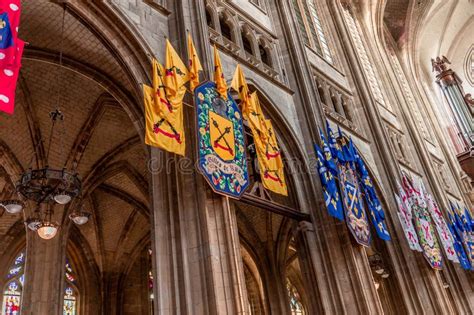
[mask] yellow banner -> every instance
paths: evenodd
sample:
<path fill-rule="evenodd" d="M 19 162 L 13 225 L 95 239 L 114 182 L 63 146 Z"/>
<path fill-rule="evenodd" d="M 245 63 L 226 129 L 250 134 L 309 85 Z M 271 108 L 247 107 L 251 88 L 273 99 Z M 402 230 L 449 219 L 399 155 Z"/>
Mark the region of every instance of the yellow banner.
<path fill-rule="evenodd" d="M 185 86 L 176 87 L 172 94 L 164 79 L 166 75 L 166 71 L 160 63 L 154 59 L 153 62 L 153 87 L 143 85 L 146 122 L 145 142 L 149 145 L 161 148 L 167 151 L 181 155 L 185 155 L 185 138 L 183 116 L 183 99 L 186 92 Z"/>
<path fill-rule="evenodd" d="M 218 51 L 215 45 L 214 46 L 214 81 L 216 84 L 217 91 L 218 91 L 220 95 L 223 99 L 227 100 L 227 89 L 228 89 L 226 81 L 224 75 L 220 58 Z"/>
<path fill-rule="evenodd" d="M 275 134 L 270 120 L 265 120 L 267 132 L 267 142 L 254 133 L 254 140 L 256 148 L 262 182 L 265 188 L 282 195 L 286 196 L 288 195 L 286 182 L 284 172 L 284 166 L 280 150 L 278 146 Z"/>
<path fill-rule="evenodd" d="M 145 110 L 146 128 L 145 135 L 145 143 L 148 145 L 158 147 L 167 151 L 185 156 L 185 138 L 183 122 L 183 114 L 182 109 L 174 111 L 166 117 L 162 116 L 155 104 L 154 99 L 156 95 L 153 88 L 144 84 L 143 87 Z"/>
<path fill-rule="evenodd" d="M 199 59 L 192 39 L 191 34 L 188 34 L 188 47 L 189 69 L 190 87 L 191 91 L 194 91 L 195 87 L 199 84 L 200 80 L 199 79 L 199 72 L 203 70 L 201 63 Z"/>
<path fill-rule="evenodd" d="M 240 64 L 238 64 L 234 74 L 233 79 L 231 83 L 231 87 L 237 92 L 239 93 L 239 97 L 241 101 L 240 105 L 244 119 L 248 120 L 247 115 L 249 111 L 250 101 L 251 103 L 251 98 L 247 83 L 245 77 L 241 68 Z"/>
<path fill-rule="evenodd" d="M 174 96 L 181 93 L 180 91 L 183 87 L 185 89 L 184 84 L 189 80 L 189 76 L 187 68 L 171 44 L 168 39 L 166 42 L 166 56 L 165 71 L 163 79 L 166 87 L 167 93 L 170 96 Z"/>

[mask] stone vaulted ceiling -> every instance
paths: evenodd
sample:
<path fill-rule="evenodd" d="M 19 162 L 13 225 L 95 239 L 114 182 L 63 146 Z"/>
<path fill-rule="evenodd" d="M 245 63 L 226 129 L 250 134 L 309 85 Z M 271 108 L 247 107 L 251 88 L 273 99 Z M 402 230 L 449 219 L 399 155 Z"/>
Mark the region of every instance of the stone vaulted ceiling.
<path fill-rule="evenodd" d="M 446 56 L 452 63 L 451 67 L 460 77 L 464 83 L 463 86 L 467 93 L 474 93 L 474 60 L 473 56 L 474 46 L 474 1 L 470 0 L 455 0 L 451 1 L 439 0 L 434 0 L 425 16 L 425 17 L 419 28 L 418 33 L 416 51 L 418 54 L 415 58 L 420 64 L 424 75 L 431 80 L 433 77 L 430 59 L 442 55 Z"/>
<path fill-rule="evenodd" d="M 399 41 L 406 31 L 406 27 L 408 11 L 410 3 L 410 0 L 387 0 L 386 3 L 384 15 L 384 22 L 395 40 L 395 41 Z"/>
<path fill-rule="evenodd" d="M 0 171 L 0 192 L 2 199 L 10 198 L 13 190 L 13 183 L 22 169 L 45 165 L 44 153 L 45 143 L 50 131 L 49 112 L 57 106 L 65 113 L 64 128 L 57 128 L 57 134 L 53 139 L 49 162 L 50 167 L 61 168 L 66 165 L 70 168 L 76 168 L 83 180 L 85 195 L 85 207 L 93 213 L 93 219 L 86 225 L 78 228 L 87 243 L 80 246 L 90 249 L 98 267 L 103 270 L 114 270 L 136 248 L 149 241 L 149 205 L 146 163 L 146 150 L 135 128 L 126 112 L 104 87 L 85 75 L 84 68 L 89 73 L 100 73 L 126 93 L 132 89 L 130 80 L 105 43 L 82 21 L 72 12 L 66 13 L 65 24 L 64 55 L 73 66 L 61 69 L 57 63 L 61 35 L 62 7 L 46 0 L 23 1 L 22 21 L 20 29 L 20 37 L 29 43 L 24 56 L 17 92 L 15 113 L 11 116 L 0 114 L 0 157 L 7 156 L 18 169 L 7 172 L 3 162 Z M 7 249 L 10 241 L 25 233 L 20 216 L 13 216 L 0 210 L 0 249 Z"/>

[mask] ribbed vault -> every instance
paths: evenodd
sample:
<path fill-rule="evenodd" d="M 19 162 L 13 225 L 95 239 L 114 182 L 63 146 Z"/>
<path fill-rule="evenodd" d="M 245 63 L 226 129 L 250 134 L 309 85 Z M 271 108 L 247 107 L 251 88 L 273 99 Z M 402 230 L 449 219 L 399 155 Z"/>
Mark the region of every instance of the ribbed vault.
<path fill-rule="evenodd" d="M 140 110 L 135 98 L 136 86 L 117 54 L 89 22 L 83 19 L 72 3 L 68 8 L 65 19 L 64 65 L 61 69 L 58 64 L 58 54 L 60 46 L 62 7 L 54 1 L 39 0 L 35 1 L 23 1 L 22 22 L 19 36 L 30 44 L 25 51 L 17 92 L 15 114 L 11 116 L 1 115 L 0 142 L 0 196 L 6 200 L 13 194 L 13 185 L 22 169 L 45 165 L 45 148 L 50 129 L 49 111 L 59 106 L 65 115 L 64 130 L 59 129 L 52 142 L 49 165 L 56 168 L 66 167 L 76 169 L 83 180 L 85 208 L 92 213 L 92 219 L 88 224 L 75 229 L 70 238 L 89 252 L 88 262 L 103 275 L 124 272 L 135 249 L 149 243 L 149 214 L 148 175 L 146 167 L 147 151 L 138 134 L 136 120 L 131 114 Z M 13 216 L 0 210 L 0 256 L 9 251 L 14 241 L 25 231 L 21 215 Z M 0 265 L 0 275 L 5 272 Z"/>

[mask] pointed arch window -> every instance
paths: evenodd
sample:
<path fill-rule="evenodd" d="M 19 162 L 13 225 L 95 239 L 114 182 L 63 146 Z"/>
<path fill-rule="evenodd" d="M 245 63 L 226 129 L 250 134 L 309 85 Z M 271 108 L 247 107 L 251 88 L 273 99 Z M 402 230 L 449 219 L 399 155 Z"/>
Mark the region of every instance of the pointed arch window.
<path fill-rule="evenodd" d="M 229 40 L 229 41 L 233 42 L 232 33 L 232 29 L 231 27 L 224 16 L 220 16 L 219 20 L 221 31 L 222 36 Z"/>
<path fill-rule="evenodd" d="M 64 292 L 63 305 L 63 315 L 76 315 L 77 313 L 78 290 L 77 289 L 77 278 L 75 273 L 70 263 L 69 259 L 66 259 L 65 272 L 65 281 L 66 283 Z"/>
<path fill-rule="evenodd" d="M 25 251 L 21 251 L 17 256 L 10 267 L 7 276 L 7 283 L 3 291 L 2 311 L 1 315 L 20 315 L 22 291 L 24 284 L 24 277 L 25 257 L 26 259 Z"/>
<path fill-rule="evenodd" d="M 206 8 L 205 13 L 206 18 L 206 22 L 208 26 L 209 27 L 213 29 L 215 29 L 215 26 L 213 21 L 212 14 L 209 8 Z"/>
<path fill-rule="evenodd" d="M 150 247 L 148 250 L 148 261 L 147 259 L 148 271 L 147 279 L 148 285 L 149 301 L 149 305 L 150 309 L 149 314 L 153 315 L 154 313 L 154 291 L 153 293 L 154 287 L 154 280 L 152 268 L 153 251 Z"/>
<path fill-rule="evenodd" d="M 267 65 L 271 67 L 272 67 L 272 64 L 268 49 L 261 43 L 259 43 L 259 51 L 262 62 Z"/>
<path fill-rule="evenodd" d="M 253 53 L 252 44 L 248 34 L 242 33 L 242 37 L 243 47 L 245 51 L 248 55 L 252 55 L 253 57 Z"/>
<path fill-rule="evenodd" d="M 291 314 L 294 315 L 306 315 L 305 309 L 303 304 L 301 300 L 301 297 L 298 291 L 295 286 L 291 283 L 291 281 L 287 279 L 287 289 L 289 297 Z"/>

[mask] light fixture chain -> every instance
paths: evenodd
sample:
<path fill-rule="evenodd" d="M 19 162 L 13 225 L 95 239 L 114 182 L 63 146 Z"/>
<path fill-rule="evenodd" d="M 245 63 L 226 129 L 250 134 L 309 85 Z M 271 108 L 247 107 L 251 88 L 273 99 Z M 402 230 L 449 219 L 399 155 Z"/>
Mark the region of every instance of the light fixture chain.
<path fill-rule="evenodd" d="M 64 39 L 65 23 L 66 9 L 66 5 L 64 2 L 63 7 L 62 23 L 61 30 L 61 35 L 59 57 L 59 68 L 57 78 L 57 101 L 56 105 L 58 109 L 59 108 L 60 100 L 60 87 L 63 62 L 63 57 Z"/>

